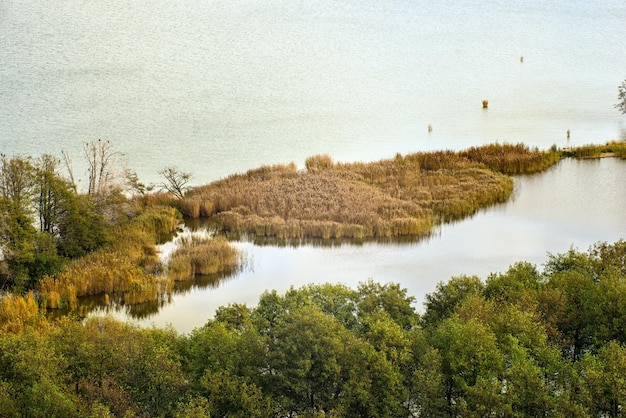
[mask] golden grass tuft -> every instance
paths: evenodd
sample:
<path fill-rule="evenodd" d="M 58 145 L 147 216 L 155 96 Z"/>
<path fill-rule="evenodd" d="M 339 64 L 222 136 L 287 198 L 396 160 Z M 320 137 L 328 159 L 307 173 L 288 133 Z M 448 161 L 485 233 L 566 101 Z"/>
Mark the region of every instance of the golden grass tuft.
<path fill-rule="evenodd" d="M 491 170 L 511 175 L 522 174 L 529 174 L 543 171 L 556 163 L 561 159 L 561 154 L 554 148 L 547 151 L 540 151 L 536 148 L 531 150 L 525 144 L 501 144 L 498 143 L 479 147 L 473 147 L 461 152 L 460 155 L 474 161 L 481 162 Z"/>
<path fill-rule="evenodd" d="M 168 277 L 174 280 L 184 280 L 193 278 L 196 276 L 216 274 L 231 271 L 239 266 L 241 258 L 239 251 L 231 245 L 225 238 L 221 237 L 208 238 L 192 236 L 193 237 L 183 239 L 181 245 L 172 255 L 167 267 Z"/>
<path fill-rule="evenodd" d="M 44 316 L 40 314 L 39 307 L 32 292 L 24 296 L 21 295 L 7 294 L 0 296 L 0 333 L 4 334 L 9 333 L 19 333 L 23 331 L 26 326 L 42 325 L 46 322 Z"/>
<path fill-rule="evenodd" d="M 327 153 L 322 155 L 318 155 L 309 157 L 305 160 L 305 165 L 306 169 L 310 172 L 314 172 L 318 171 L 332 168 L 334 165 L 331 157 Z"/>

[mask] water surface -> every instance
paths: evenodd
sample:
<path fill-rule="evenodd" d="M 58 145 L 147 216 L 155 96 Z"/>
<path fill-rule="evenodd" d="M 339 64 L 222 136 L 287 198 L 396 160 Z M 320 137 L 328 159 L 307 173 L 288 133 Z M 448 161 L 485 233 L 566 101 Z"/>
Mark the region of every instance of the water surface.
<path fill-rule="evenodd" d="M 32 0 L 4 0 L 0 6 L 0 152 L 11 154 L 59 153 L 62 148 L 73 154 L 77 177 L 86 175 L 81 155 L 82 142 L 100 138 L 111 140 L 144 182 L 158 182 L 158 170 L 173 164 L 194 175 L 194 183 L 202 183 L 264 164 L 296 162 L 301 168 L 306 157 L 323 152 L 343 161 L 370 161 L 412 151 L 448 148 L 457 149 L 495 141 L 522 142 L 543 148 L 600 142 L 625 137 L 626 122 L 614 108 L 618 86 L 626 76 L 626 4 L 623 0 L 591 1 L 493 0 L 480 2 L 443 0 L 435 2 L 360 0 L 234 0 L 178 1 L 118 0 L 49 2 Z M 489 110 L 482 111 L 482 99 L 489 99 Z"/>
<path fill-rule="evenodd" d="M 564 253 L 572 247 L 585 252 L 590 245 L 599 241 L 613 242 L 626 237 L 626 192 L 626 161 L 615 159 L 577 161 L 566 159 L 545 173 L 515 178 L 515 194 L 509 202 L 488 208 L 465 220 L 443 225 L 429 238 L 413 243 L 381 243 L 371 242 L 360 245 L 349 244 L 329 246 L 314 245 L 292 246 L 258 246 L 248 242 L 234 243 L 248 256 L 248 264 L 244 270 L 216 285 L 193 285 L 180 294 L 174 294 L 171 302 L 162 307 L 158 314 L 139 320 L 142 325 L 156 324 L 160 326 L 170 323 L 179 331 L 186 332 L 204 324 L 217 308 L 235 302 L 255 306 L 264 290 L 275 289 L 281 294 L 293 286 L 297 287 L 312 283 L 341 283 L 354 287 L 370 278 L 382 282 L 396 282 L 408 290 L 408 294 L 416 297 L 416 309 L 421 310 L 425 294 L 433 292 L 438 282 L 460 275 L 475 275 L 485 280 L 490 273 L 503 272 L 516 261 L 529 261 L 540 269 L 549 254 Z"/>
<path fill-rule="evenodd" d="M 402 0 L 244 0 L 166 1 L 130 0 L 69 1 L 5 0 L 0 3 L 0 153 L 29 155 L 71 153 L 77 177 L 87 176 L 81 157 L 83 141 L 108 138 L 125 156 L 119 163 L 136 170 L 142 182 L 159 183 L 158 171 L 171 164 L 191 173 L 197 185 L 265 164 L 294 162 L 303 168 L 305 157 L 325 152 L 340 161 L 371 161 L 413 151 L 462 148 L 494 142 L 524 142 L 544 149 L 626 138 L 626 118 L 614 109 L 618 86 L 626 76 L 626 4 L 623 0 L 589 1 L 504 0 L 419 2 Z M 521 259 L 542 264 L 548 251 L 563 252 L 572 244 L 584 250 L 598 240 L 612 241 L 625 236 L 624 162 L 606 160 L 599 162 L 565 161 L 545 174 L 518 178 L 515 199 L 458 223 L 445 225 L 428 240 L 412 243 L 288 247 L 258 246 L 245 242 L 236 243 L 250 256 L 250 267 L 214 289 L 193 288 L 144 322 L 171 323 L 183 331 L 202 324 L 217 307 L 233 301 L 254 304 L 263 290 L 330 281 L 354 285 L 368 278 L 402 283 L 419 301 L 440 281 L 461 274 L 487 275 Z M 482 110 L 481 100 L 488 99 L 490 108 Z"/>

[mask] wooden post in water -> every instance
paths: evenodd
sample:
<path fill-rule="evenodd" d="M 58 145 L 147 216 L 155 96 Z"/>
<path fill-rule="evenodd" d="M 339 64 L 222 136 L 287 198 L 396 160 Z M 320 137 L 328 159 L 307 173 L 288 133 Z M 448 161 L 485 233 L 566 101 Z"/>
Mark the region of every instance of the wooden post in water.
<path fill-rule="evenodd" d="M 429 124 L 428 127 L 428 131 L 429 133 L 432 132 L 432 128 L 433 129 L 431 124 Z"/>
<path fill-rule="evenodd" d="M 488 107 L 488 99 L 487 101 L 486 99 L 482 101 L 482 105 L 483 109 L 487 109 Z"/>

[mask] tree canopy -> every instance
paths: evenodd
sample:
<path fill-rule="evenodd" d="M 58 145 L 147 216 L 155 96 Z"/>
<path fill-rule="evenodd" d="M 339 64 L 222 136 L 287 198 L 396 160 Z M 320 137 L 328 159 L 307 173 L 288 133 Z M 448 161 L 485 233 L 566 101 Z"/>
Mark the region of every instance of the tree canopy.
<path fill-rule="evenodd" d="M 521 417 L 534 416 L 622 417 L 626 400 L 626 303 L 626 242 L 622 240 L 612 244 L 598 243 L 585 252 L 573 249 L 563 254 L 550 255 L 542 270 L 526 262 L 515 263 L 505 272 L 492 274 L 484 281 L 465 275 L 440 284 L 427 298 L 423 313 L 415 309 L 414 300 L 401 286 L 368 281 L 354 289 L 334 284 L 310 285 L 281 294 L 271 290 L 262 295 L 255 308 L 235 303 L 221 308 L 205 325 L 183 336 L 171 329 L 140 328 L 105 317 L 94 317 L 82 322 L 66 317 L 54 322 L 41 317 L 32 298 L 0 298 L 0 415 L 9 417 L 30 416 L 131 416 L 170 417 L 248 416 L 271 417 L 304 416 L 371 417 Z"/>

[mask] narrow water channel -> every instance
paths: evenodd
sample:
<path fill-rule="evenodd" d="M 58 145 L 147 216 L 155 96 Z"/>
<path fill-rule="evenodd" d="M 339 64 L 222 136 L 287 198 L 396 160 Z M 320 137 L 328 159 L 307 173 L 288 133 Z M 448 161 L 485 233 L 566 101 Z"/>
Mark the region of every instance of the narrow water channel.
<path fill-rule="evenodd" d="M 600 160 L 565 160 L 546 172 L 538 175 L 515 177 L 515 193 L 509 202 L 484 209 L 471 218 L 440 226 L 430 237 L 414 242 L 374 242 L 327 245 L 308 244 L 297 246 L 257 245 L 251 242 L 241 241 L 233 243 L 246 254 L 247 264 L 242 270 L 229 277 L 218 280 L 207 278 L 185 283 L 159 308 L 148 314 L 144 309 L 140 319 L 133 319 L 132 312 L 142 312 L 137 306 L 130 312 L 122 306 L 112 314 L 145 326 L 170 324 L 180 332 L 187 332 L 204 324 L 217 308 L 235 302 L 254 306 L 264 291 L 275 289 L 281 294 L 292 286 L 297 287 L 312 283 L 341 283 L 354 287 L 370 278 L 382 282 L 398 282 L 416 298 L 416 307 L 420 310 L 426 294 L 434 290 L 438 282 L 460 275 L 476 275 L 484 279 L 491 273 L 504 271 L 516 261 L 528 261 L 540 267 L 546 261 L 548 252 L 553 254 L 565 252 L 572 246 L 583 251 L 598 241 L 612 242 L 626 237 L 626 161 L 611 158 Z"/>

